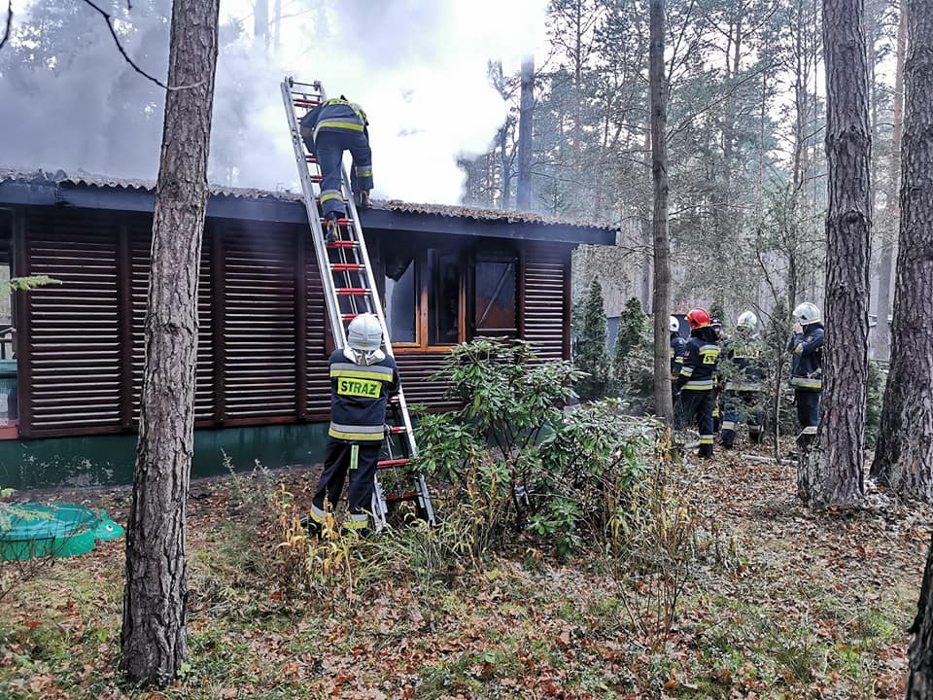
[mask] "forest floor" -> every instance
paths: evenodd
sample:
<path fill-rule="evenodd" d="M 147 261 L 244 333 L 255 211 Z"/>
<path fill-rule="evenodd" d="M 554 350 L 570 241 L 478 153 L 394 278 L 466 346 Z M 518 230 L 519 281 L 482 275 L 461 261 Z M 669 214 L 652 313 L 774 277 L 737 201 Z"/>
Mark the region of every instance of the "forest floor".
<path fill-rule="evenodd" d="M 716 530 L 717 553 L 707 552 L 694 563 L 672 630 L 652 651 L 633 623 L 632 607 L 595 554 L 562 562 L 550 554 L 529 549 L 511 557 L 418 573 L 416 566 L 393 568 L 352 557 L 353 586 L 342 576 L 333 578 L 325 596 L 296 601 L 285 597 L 275 578 L 274 518 L 260 492 L 280 482 L 305 503 L 316 473 L 305 470 L 193 483 L 189 511 L 189 662 L 180 681 L 162 693 L 132 690 L 121 683 L 118 664 L 124 542 L 103 543 L 84 558 L 58 561 L 0 601 L 0 698 L 360 698 L 892 698 L 903 696 L 908 628 L 913 618 L 931 522 L 931 510 L 876 494 L 863 509 L 814 513 L 797 504 L 794 467 L 750 462 L 739 454 L 719 454 L 712 463 L 689 464 L 701 511 Z M 57 493 L 61 499 L 88 500 L 122 523 L 130 506 L 127 489 Z M 397 556 L 429 561 L 431 552 L 399 546 Z"/>

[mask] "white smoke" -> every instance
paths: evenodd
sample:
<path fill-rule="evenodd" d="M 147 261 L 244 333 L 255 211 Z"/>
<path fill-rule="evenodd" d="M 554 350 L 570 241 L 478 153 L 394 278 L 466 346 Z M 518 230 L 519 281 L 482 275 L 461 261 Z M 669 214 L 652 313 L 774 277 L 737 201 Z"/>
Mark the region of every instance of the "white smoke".
<path fill-rule="evenodd" d="M 543 35 L 546 0 L 331 0 L 306 7 L 310 0 L 284 0 L 281 48 L 278 53 L 255 47 L 247 31 L 231 39 L 230 29 L 223 33 L 216 88 L 211 160 L 212 181 L 267 189 L 296 188 L 295 168 L 278 84 L 286 73 L 304 82 L 320 79 L 332 97 L 342 94 L 362 105 L 369 115 L 377 197 L 455 204 L 461 194 L 465 174 L 457 167 L 458 156 L 484 153 L 505 118 L 507 106 L 486 79 L 488 60 L 502 60 L 507 70 L 517 69 L 521 56 L 532 50 Z M 81 39 L 74 37 L 73 59 L 66 70 L 30 72 L 24 89 L 13 84 L 26 79 L 5 71 L 0 76 L 0 163 L 20 166 L 85 170 L 124 177 L 153 178 L 157 172 L 162 106 L 159 90 L 126 68 L 96 15 L 81 20 Z M 168 28 L 135 2 L 131 20 L 140 28 L 127 39 L 128 48 L 143 67 L 159 77 L 165 74 Z M 223 17 L 248 17 L 252 6 L 249 0 L 223 0 Z M 150 105 L 145 116 L 120 105 L 141 103 Z M 251 16 L 243 25 L 252 28 Z"/>

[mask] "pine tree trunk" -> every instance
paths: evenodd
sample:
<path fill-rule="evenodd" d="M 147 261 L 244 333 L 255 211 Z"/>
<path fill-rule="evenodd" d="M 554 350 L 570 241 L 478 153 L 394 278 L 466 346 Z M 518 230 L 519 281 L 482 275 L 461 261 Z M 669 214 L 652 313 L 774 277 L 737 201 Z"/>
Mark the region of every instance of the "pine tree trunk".
<path fill-rule="evenodd" d="M 673 409 L 670 384 L 669 335 L 668 325 L 671 303 L 670 243 L 668 225 L 668 199 L 669 193 L 667 131 L 667 110 L 668 88 L 666 83 L 665 58 L 666 5 L 664 0 L 651 0 L 649 8 L 650 16 L 650 40 L 649 59 L 652 153 L 652 168 L 654 191 L 653 236 L 654 264 L 654 289 L 652 309 L 654 321 L 654 395 L 656 415 L 663 417 L 670 424 L 673 420 Z"/>
<path fill-rule="evenodd" d="M 534 80 L 535 73 L 533 56 L 529 56 L 522 61 L 521 70 L 521 84 L 518 147 L 518 166 L 516 196 L 516 208 L 521 211 L 531 211 L 532 187 L 531 177 L 533 142 Z"/>
<path fill-rule="evenodd" d="M 890 183 L 887 198 L 887 214 L 883 236 L 879 274 L 878 298 L 876 307 L 877 321 L 875 336 L 876 358 L 885 362 L 890 359 L 891 343 L 891 332 L 888 318 L 891 308 L 891 296 L 892 272 L 897 228 L 899 219 L 897 201 L 899 177 L 901 168 L 900 158 L 903 122 L 903 77 L 907 27 L 906 0 L 902 0 L 901 5 L 896 47 L 896 63 L 893 117 L 893 124 Z"/>
<path fill-rule="evenodd" d="M 909 662 L 906 695 L 906 700 L 933 700 L 933 608 L 933 560 L 933 540 L 928 551 L 918 604 L 917 614 L 909 631 L 912 636 L 909 646 Z M 919 0 L 920 3 L 928 0 Z"/>
<path fill-rule="evenodd" d="M 134 486 L 126 540 L 126 572 L 122 636 L 123 667 L 132 683 L 164 684 L 175 678 L 186 658 L 186 503 L 193 444 L 194 402 L 198 322 L 196 305 L 201 242 L 207 202 L 207 168 L 217 49 L 219 0 L 175 0 L 172 15 L 170 58 L 160 167 L 155 199 L 148 310 L 145 328 L 146 362 L 144 372 Z"/>
<path fill-rule="evenodd" d="M 872 471 L 878 480 L 902 494 L 933 501 L 933 309 L 933 7 L 928 0 L 914 0 L 907 4 L 910 41 L 905 66 L 906 100 L 905 129 L 903 137 L 900 207 L 901 215 L 892 337 L 892 350 L 881 418 L 881 430 Z"/>
<path fill-rule="evenodd" d="M 871 136 L 869 122 L 869 94 L 864 0 L 824 0 L 824 44 L 827 92 L 826 149 L 828 169 L 828 210 L 826 216 L 827 248 L 824 367 L 824 389 L 819 430 L 814 447 L 799 460 L 798 483 L 801 499 L 812 504 L 846 504 L 858 501 L 864 493 L 862 475 L 868 368 L 868 318 L 871 226 L 870 181 Z"/>

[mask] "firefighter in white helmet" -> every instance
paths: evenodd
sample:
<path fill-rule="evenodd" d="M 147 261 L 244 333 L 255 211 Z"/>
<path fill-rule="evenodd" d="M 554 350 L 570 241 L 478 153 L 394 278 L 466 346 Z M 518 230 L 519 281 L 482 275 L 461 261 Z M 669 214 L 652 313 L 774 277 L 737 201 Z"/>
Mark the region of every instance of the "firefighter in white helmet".
<path fill-rule="evenodd" d="M 820 416 L 820 403 L 822 391 L 822 350 L 824 339 L 824 330 L 819 309 L 813 303 L 805 302 L 798 305 L 793 311 L 794 325 L 794 334 L 787 346 L 788 351 L 793 353 L 791 383 L 794 388 L 798 419 L 801 425 L 802 431 L 798 438 L 798 444 L 803 450 L 809 446 L 816 434 Z"/>
<path fill-rule="evenodd" d="M 680 333 L 680 323 L 677 317 L 671 315 L 669 320 L 670 340 L 670 365 L 671 371 L 672 393 L 675 403 L 677 396 L 677 392 L 675 386 L 676 380 L 683 366 L 683 359 L 687 344 L 686 340 Z"/>
<path fill-rule="evenodd" d="M 349 470 L 348 510 L 344 528 L 358 530 L 367 527 L 378 460 L 381 452 L 385 426 L 386 405 L 389 396 L 398 392 L 399 379 L 396 361 L 381 349 L 383 334 L 378 318 L 372 314 L 361 314 L 352 320 L 347 330 L 347 346 L 334 352 L 329 361 L 332 390 L 329 435 L 323 471 L 312 502 L 311 519 L 318 527 L 325 521 L 325 496 L 333 508 L 337 504 Z"/>
<path fill-rule="evenodd" d="M 727 373 L 723 397 L 724 401 L 724 417 L 721 433 L 721 443 L 727 449 L 731 449 L 734 445 L 738 425 L 742 422 L 748 423 L 750 441 L 760 445 L 762 434 L 762 398 L 764 371 L 761 361 L 761 345 L 758 333 L 758 317 L 753 311 L 745 311 L 738 317 L 735 336 L 730 340 L 725 352 Z"/>

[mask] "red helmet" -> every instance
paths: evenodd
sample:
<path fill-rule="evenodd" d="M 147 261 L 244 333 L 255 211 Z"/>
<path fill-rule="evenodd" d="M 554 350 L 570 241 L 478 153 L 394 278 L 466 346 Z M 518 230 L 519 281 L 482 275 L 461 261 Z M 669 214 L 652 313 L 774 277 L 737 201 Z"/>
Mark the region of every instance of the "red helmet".
<path fill-rule="evenodd" d="M 699 329 L 711 325 L 711 318 L 707 310 L 700 307 L 696 307 L 685 316 L 691 330 Z"/>

